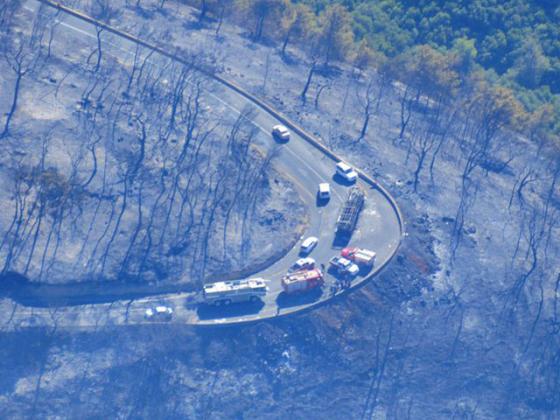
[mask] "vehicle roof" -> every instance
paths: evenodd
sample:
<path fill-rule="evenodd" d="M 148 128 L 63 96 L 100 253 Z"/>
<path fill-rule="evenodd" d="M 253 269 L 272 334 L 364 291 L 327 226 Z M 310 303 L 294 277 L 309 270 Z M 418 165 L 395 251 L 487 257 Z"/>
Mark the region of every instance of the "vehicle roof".
<path fill-rule="evenodd" d="M 259 278 L 251 279 L 217 282 L 204 285 L 204 293 L 217 293 L 226 291 L 230 291 L 244 289 L 256 289 L 266 287 L 266 280 Z"/>
<path fill-rule="evenodd" d="M 313 269 L 309 270 L 298 271 L 287 275 L 284 279 L 284 283 L 290 283 L 308 280 L 309 279 L 318 278 L 322 277 L 322 272 L 318 269 Z"/>
<path fill-rule="evenodd" d="M 302 265 L 306 263 L 315 263 L 315 260 L 313 258 L 309 257 L 303 257 L 305 258 L 301 258 L 296 261 L 296 264 Z"/>
<path fill-rule="evenodd" d="M 286 127 L 283 125 L 277 125 L 273 126 L 274 131 L 275 130 L 282 131 L 288 131 L 287 127 Z"/>
<path fill-rule="evenodd" d="M 352 264 L 351 261 L 344 257 L 340 256 L 336 256 L 332 258 L 332 261 L 344 266 L 349 266 L 347 265 Z"/>
<path fill-rule="evenodd" d="M 320 183 L 319 186 L 319 190 L 323 192 L 324 191 L 328 191 L 330 190 L 330 186 L 329 183 Z"/>
<path fill-rule="evenodd" d="M 344 171 L 348 171 L 352 169 L 352 167 L 348 164 L 344 162 L 339 162 L 338 164 L 337 162 L 337 167 Z"/>
<path fill-rule="evenodd" d="M 363 255 L 374 256 L 376 255 L 375 251 L 372 251 L 367 249 L 363 249 L 359 248 L 361 249 L 356 249 L 355 252 L 357 254 Z"/>
<path fill-rule="evenodd" d="M 318 241 L 318 238 L 313 236 L 309 236 L 311 237 L 307 237 L 302 243 L 302 246 L 306 246 L 310 245 L 310 244 Z"/>

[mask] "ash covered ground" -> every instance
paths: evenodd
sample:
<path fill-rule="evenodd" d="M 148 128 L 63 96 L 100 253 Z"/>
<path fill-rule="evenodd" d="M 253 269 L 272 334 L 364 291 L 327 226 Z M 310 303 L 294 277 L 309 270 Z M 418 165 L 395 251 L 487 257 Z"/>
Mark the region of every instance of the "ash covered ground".
<path fill-rule="evenodd" d="M 195 28 L 193 11 L 171 2 L 165 14 L 144 2 L 143 9 L 124 9 L 119 25 L 132 31 L 143 23 L 173 29 L 166 41 L 184 44 L 185 39 L 201 50 L 219 51 L 225 73 L 318 135 L 326 144 L 389 187 L 404 212 L 407 236 L 396 258 L 382 274 L 366 286 L 318 310 L 299 316 L 244 327 L 198 330 L 173 326 L 109 327 L 84 330 L 28 329 L 2 334 L 0 414 L 4 417 L 95 415 L 100 417 L 289 418 L 554 418 L 560 416 L 560 324 L 557 301 L 559 296 L 558 153 L 509 132 L 498 132 L 482 159 L 477 159 L 465 182 L 464 167 L 470 160 L 471 143 L 461 135 L 466 123 L 457 118 L 441 138 L 441 147 L 428 150 L 425 165 L 417 170 L 425 149 L 421 134 L 433 129 L 429 109 L 414 109 L 402 137 L 400 111 L 403 88 L 397 84 L 384 86 L 366 137 L 356 142 L 362 124 L 367 78 L 358 79 L 345 67 L 323 69 L 314 79 L 306 105 L 299 100 L 309 66 L 302 54 L 292 49 L 290 62 L 283 61 L 273 46 L 252 44 L 241 29 L 225 24 L 217 40 L 212 26 Z M 159 43 L 164 38 L 156 32 L 150 36 Z"/>
<path fill-rule="evenodd" d="M 0 163 L 0 258 L 3 273 L 17 273 L 34 282 L 57 284 L 88 281 L 115 281 L 199 285 L 201 281 L 227 273 L 234 276 L 282 256 L 300 236 L 306 221 L 305 209 L 292 185 L 273 168 L 274 151 L 264 152 L 254 146 L 257 130 L 250 122 L 251 109 L 237 116 L 224 106 L 210 80 L 189 68 L 138 49 L 132 64 L 98 48 L 96 42 L 79 34 L 73 38 L 44 41 L 53 26 L 35 21 L 28 11 L 20 8 L 4 36 L 5 58 L 1 63 L 3 128 L 8 130 L 2 141 Z M 11 112 L 16 85 L 18 90 L 16 110 Z M 275 245 L 271 247 L 270 235 L 276 235 Z"/>

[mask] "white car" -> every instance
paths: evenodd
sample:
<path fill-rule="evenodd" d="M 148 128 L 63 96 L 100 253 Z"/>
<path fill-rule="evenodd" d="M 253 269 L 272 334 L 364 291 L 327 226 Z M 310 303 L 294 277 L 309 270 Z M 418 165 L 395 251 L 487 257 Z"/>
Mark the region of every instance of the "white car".
<path fill-rule="evenodd" d="M 274 125 L 272 131 L 272 136 L 276 138 L 283 141 L 288 141 L 290 138 L 290 134 L 288 130 L 285 126 L 281 125 Z"/>
<path fill-rule="evenodd" d="M 358 176 L 357 172 L 349 165 L 348 164 L 343 162 L 339 162 L 336 166 L 336 173 L 340 176 L 346 180 L 350 182 L 354 182 L 357 180 Z"/>
<path fill-rule="evenodd" d="M 313 269 L 315 266 L 315 261 L 313 258 L 309 257 L 305 257 L 297 260 L 292 266 L 293 269 L 296 270 L 309 269 Z"/>
<path fill-rule="evenodd" d="M 329 183 L 320 183 L 319 185 L 318 196 L 320 200 L 328 200 L 330 197 L 330 187 Z"/>
<path fill-rule="evenodd" d="M 145 311 L 145 315 L 146 319 L 151 320 L 169 320 L 172 318 L 173 310 L 172 308 L 165 306 L 157 306 L 154 308 L 150 308 Z"/>
<path fill-rule="evenodd" d="M 318 238 L 312 236 L 307 238 L 302 242 L 300 252 L 303 254 L 308 254 L 314 249 L 318 242 Z"/>

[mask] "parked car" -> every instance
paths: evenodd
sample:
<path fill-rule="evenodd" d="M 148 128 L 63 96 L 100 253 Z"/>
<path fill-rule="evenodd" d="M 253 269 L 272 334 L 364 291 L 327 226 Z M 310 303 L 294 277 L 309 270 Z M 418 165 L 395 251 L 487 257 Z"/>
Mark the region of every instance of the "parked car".
<path fill-rule="evenodd" d="M 150 308 L 145 311 L 145 315 L 146 319 L 151 320 L 162 320 L 167 321 L 172 318 L 173 310 L 172 308 L 165 306 L 157 306 L 154 308 Z"/>
<path fill-rule="evenodd" d="M 315 261 L 313 258 L 309 257 L 305 257 L 299 259 L 293 264 L 291 268 L 294 270 L 311 269 L 315 268 Z"/>
<path fill-rule="evenodd" d="M 318 238 L 316 237 L 310 236 L 303 241 L 301 245 L 300 252 L 302 254 L 309 254 L 316 246 L 318 242 Z"/>
<path fill-rule="evenodd" d="M 288 141 L 290 138 L 290 134 L 288 130 L 285 126 L 281 125 L 275 125 L 272 130 L 272 135 L 277 139 L 283 141 Z"/>
<path fill-rule="evenodd" d="M 350 182 L 356 182 L 358 175 L 357 173 L 351 166 L 344 162 L 339 162 L 336 166 L 336 173 L 347 181 Z"/>
<path fill-rule="evenodd" d="M 318 194 L 318 198 L 321 200 L 326 200 L 330 199 L 330 187 L 329 183 L 320 183 L 319 186 Z"/>

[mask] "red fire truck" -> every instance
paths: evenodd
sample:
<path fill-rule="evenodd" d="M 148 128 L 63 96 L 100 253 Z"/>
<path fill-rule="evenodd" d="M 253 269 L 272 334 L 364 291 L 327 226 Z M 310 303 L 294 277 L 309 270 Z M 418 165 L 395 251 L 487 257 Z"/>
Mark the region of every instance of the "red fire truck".
<path fill-rule="evenodd" d="M 289 294 L 303 292 L 310 290 L 323 285 L 324 281 L 322 272 L 318 269 L 312 269 L 310 270 L 303 270 L 288 274 L 282 279 L 282 285 L 284 292 Z"/>

